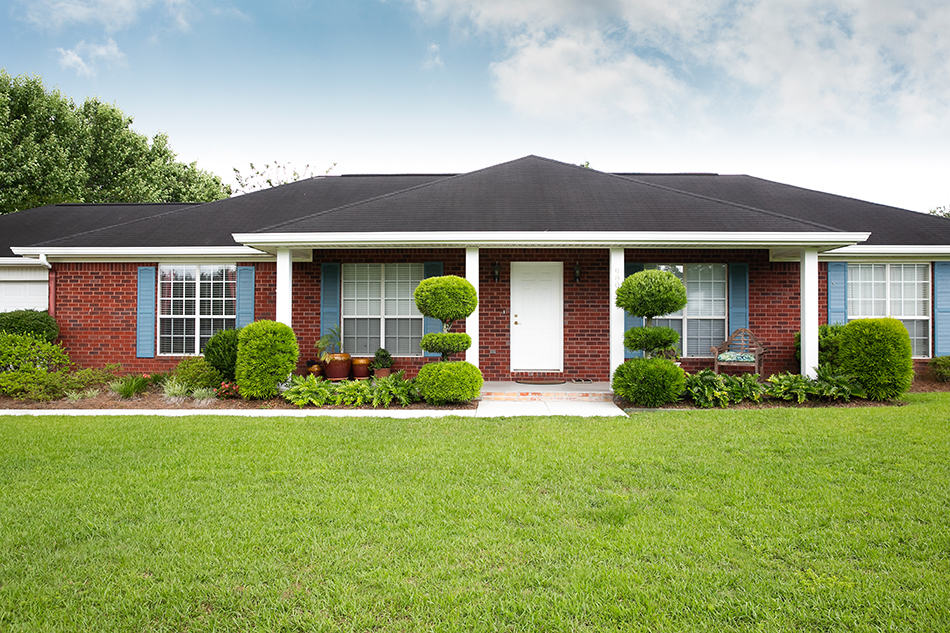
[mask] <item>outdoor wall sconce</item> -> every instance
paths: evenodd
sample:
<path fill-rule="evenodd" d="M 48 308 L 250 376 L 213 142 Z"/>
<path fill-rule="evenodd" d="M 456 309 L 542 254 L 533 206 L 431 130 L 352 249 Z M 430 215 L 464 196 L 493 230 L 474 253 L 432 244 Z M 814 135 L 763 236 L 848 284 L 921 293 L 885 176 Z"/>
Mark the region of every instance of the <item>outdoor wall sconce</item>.
<path fill-rule="evenodd" d="M 579 263 L 575 263 L 574 270 L 574 281 L 576 282 L 580 282 L 581 280 L 581 268 Z"/>
<path fill-rule="evenodd" d="M 494 281 L 496 282 L 500 281 L 500 267 L 499 263 L 495 262 L 492 269 L 492 276 Z"/>

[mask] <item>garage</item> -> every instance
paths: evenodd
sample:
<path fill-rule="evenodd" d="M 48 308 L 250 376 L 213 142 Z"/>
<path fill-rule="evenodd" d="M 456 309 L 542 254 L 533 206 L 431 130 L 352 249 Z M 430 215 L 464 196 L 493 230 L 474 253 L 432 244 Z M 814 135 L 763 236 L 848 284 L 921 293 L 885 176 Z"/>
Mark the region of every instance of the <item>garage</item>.
<path fill-rule="evenodd" d="M 48 286 L 49 271 L 41 265 L 0 265 L 0 312 L 6 312 L 14 310 L 25 309 L 47 310 L 49 297 Z"/>

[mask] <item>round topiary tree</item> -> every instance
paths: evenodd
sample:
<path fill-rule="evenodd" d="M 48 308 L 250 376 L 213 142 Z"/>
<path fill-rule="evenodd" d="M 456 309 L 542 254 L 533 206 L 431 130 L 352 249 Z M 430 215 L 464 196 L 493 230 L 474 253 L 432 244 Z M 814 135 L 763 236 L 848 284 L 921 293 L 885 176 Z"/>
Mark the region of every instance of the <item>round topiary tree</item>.
<path fill-rule="evenodd" d="M 418 285 L 414 293 L 415 304 L 423 315 L 441 320 L 443 332 L 425 334 L 419 345 L 424 351 L 441 354 L 441 362 L 425 364 L 420 370 L 416 380 L 420 393 L 425 401 L 434 404 L 469 401 L 478 397 L 484 380 L 479 369 L 470 363 L 463 361 L 448 362 L 450 354 L 464 351 L 471 346 L 471 337 L 467 334 L 449 332 L 454 321 L 468 317 L 478 305 L 477 294 L 472 284 L 465 279 L 455 276 L 442 276 L 425 279 Z"/>
<path fill-rule="evenodd" d="M 648 357 L 664 350 L 672 349 L 679 340 L 679 334 L 671 328 L 653 328 L 653 317 L 665 315 L 682 309 L 687 303 L 686 289 L 681 280 L 668 271 L 654 270 L 645 270 L 629 276 L 622 282 L 616 293 L 616 305 L 632 315 L 645 318 L 645 328 L 633 328 L 625 334 L 624 344 L 630 351 L 643 350 Z"/>
<path fill-rule="evenodd" d="M 900 396 L 910 388 L 914 375 L 911 344 L 908 331 L 901 321 L 892 318 L 857 319 L 848 323 L 839 337 L 838 359 L 842 372 L 854 376 L 865 392 L 867 398 L 873 400 L 889 400 Z"/>
<path fill-rule="evenodd" d="M 248 399 L 260 399 L 273 397 L 278 394 L 280 384 L 287 380 L 295 367 L 299 356 L 299 350 L 294 331 L 285 324 L 268 320 L 260 320 L 246 326 L 239 331 L 236 367 L 236 380 L 241 396 Z"/>

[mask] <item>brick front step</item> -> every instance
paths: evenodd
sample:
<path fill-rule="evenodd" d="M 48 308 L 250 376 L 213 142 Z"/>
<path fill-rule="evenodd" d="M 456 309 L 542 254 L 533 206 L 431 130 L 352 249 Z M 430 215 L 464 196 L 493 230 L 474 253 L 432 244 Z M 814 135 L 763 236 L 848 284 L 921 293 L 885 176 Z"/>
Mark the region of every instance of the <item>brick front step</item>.
<path fill-rule="evenodd" d="M 530 385 L 511 382 L 491 381 L 484 384 L 481 396 L 482 401 L 570 401 L 611 402 L 613 398 L 609 383 L 569 383 L 554 385 Z"/>
<path fill-rule="evenodd" d="M 533 392 L 482 392 L 481 397 L 481 401 L 585 401 L 610 402 L 614 399 L 612 393 L 585 392 L 567 393 Z"/>

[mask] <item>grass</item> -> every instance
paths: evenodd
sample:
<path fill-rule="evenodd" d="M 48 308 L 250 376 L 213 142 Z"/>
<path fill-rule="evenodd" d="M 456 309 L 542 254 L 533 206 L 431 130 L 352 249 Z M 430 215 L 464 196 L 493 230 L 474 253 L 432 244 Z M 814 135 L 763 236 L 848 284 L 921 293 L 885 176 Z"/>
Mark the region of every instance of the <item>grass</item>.
<path fill-rule="evenodd" d="M 600 421 L 566 418 L 385 420 L 320 418 L 299 419 L 82 417 L 0 418 L 0 631 L 305 631 L 600 630 L 645 631 L 932 631 L 950 628 L 950 394 L 915 394 L 907 407 L 656 412 Z"/>

